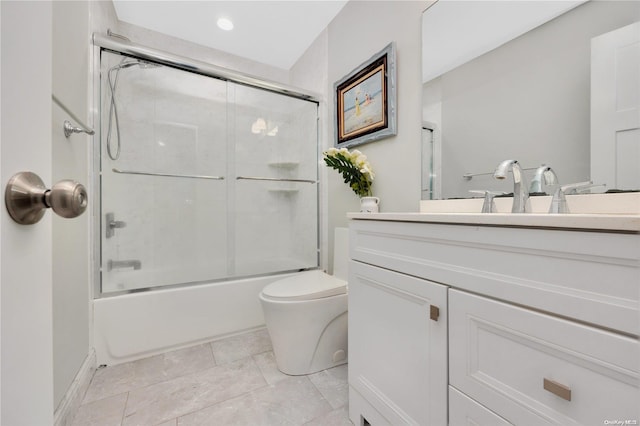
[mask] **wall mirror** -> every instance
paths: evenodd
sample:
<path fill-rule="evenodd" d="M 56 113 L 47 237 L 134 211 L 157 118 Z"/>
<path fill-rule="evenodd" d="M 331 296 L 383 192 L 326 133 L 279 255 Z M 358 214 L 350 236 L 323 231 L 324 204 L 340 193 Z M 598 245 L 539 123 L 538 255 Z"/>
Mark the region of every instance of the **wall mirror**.
<path fill-rule="evenodd" d="M 503 159 L 517 159 L 526 170 L 525 175 L 530 183 L 536 168 L 543 164 L 552 166 L 561 184 L 589 181 L 607 186 L 592 187 L 592 193 L 615 189 L 640 189 L 640 115 L 638 107 L 640 100 L 640 39 L 640 14 L 640 1 L 457 1 L 439 0 L 423 12 L 423 118 L 422 199 L 468 198 L 474 195 L 469 190 L 513 191 L 512 182 L 493 180 L 492 172 Z M 605 137 L 597 136 L 593 148 L 590 140 L 602 125 L 592 117 L 594 107 L 609 102 L 606 95 L 593 92 L 592 85 L 620 84 L 624 80 L 624 86 L 613 86 L 614 107 L 627 112 L 628 118 L 623 127 Z M 592 51 L 603 43 L 626 69 L 602 74 L 593 58 L 609 55 Z M 610 42 L 608 34 L 624 32 L 623 40 Z M 614 163 L 620 170 L 609 170 Z"/>

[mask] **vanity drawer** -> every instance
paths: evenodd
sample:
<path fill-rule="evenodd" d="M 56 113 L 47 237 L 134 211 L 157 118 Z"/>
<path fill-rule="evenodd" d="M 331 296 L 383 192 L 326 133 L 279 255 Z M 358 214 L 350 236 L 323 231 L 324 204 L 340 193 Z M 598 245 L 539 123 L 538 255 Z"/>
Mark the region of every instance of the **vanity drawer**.
<path fill-rule="evenodd" d="M 639 334 L 640 256 L 640 234 L 620 234 L 558 230 L 381 221 L 367 220 L 355 220 L 350 223 L 350 258 L 359 261 L 471 292 L 480 292 L 488 296 L 634 335 Z"/>
<path fill-rule="evenodd" d="M 513 425 L 478 403 L 449 385 L 449 426 L 467 426 L 471 425 L 482 426 L 509 426 Z"/>
<path fill-rule="evenodd" d="M 449 348 L 450 384 L 510 422 L 519 425 L 559 424 L 564 425 L 601 425 L 614 420 L 640 421 L 638 402 L 640 396 L 638 386 L 640 353 L 638 340 L 633 338 L 457 290 L 449 290 Z"/>

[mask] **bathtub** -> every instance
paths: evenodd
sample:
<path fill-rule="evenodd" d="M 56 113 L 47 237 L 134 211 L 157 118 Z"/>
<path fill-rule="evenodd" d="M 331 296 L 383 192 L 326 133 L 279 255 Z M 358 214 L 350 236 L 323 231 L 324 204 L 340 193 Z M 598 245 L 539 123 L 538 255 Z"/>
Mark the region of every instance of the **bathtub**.
<path fill-rule="evenodd" d="M 114 365 L 205 342 L 264 327 L 264 319 L 258 296 L 264 287 L 276 280 L 294 275 L 295 273 L 284 274 L 189 286 L 132 293 L 94 300 L 94 343 L 97 365 Z"/>

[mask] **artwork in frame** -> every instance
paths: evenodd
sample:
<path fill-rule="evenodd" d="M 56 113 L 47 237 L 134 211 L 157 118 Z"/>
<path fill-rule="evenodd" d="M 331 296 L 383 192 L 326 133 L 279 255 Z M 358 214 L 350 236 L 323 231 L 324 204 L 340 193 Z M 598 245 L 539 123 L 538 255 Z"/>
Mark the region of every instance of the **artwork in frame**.
<path fill-rule="evenodd" d="M 337 147 L 350 147 L 370 142 L 391 136 L 396 135 L 396 82 L 395 43 L 392 42 L 383 49 L 343 78 L 334 84 L 336 120 L 335 131 Z"/>

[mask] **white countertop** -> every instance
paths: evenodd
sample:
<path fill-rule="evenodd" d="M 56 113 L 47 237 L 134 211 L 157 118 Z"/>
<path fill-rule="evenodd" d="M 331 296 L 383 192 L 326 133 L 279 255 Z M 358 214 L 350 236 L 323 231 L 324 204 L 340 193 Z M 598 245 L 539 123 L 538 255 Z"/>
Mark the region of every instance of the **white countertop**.
<path fill-rule="evenodd" d="M 640 192 L 630 193 L 594 194 L 570 195 L 566 197 L 570 214 L 547 214 L 552 197 L 548 196 L 530 197 L 532 213 L 511 214 L 512 198 L 496 198 L 495 203 L 499 213 L 480 213 L 483 203 L 482 198 L 441 200 L 421 200 L 419 213 L 349 213 L 347 217 L 354 219 L 442 223 L 453 224 L 495 226 L 510 226 L 540 228 L 579 229 L 583 230 L 614 231 L 640 233 Z"/>
<path fill-rule="evenodd" d="M 535 213 L 520 214 L 506 213 L 348 213 L 348 218 L 359 220 L 372 220 L 418 222 L 488 226 L 510 226 L 540 228 L 553 228 L 579 230 L 618 231 L 640 233 L 640 215 L 630 214 L 557 214 Z"/>

